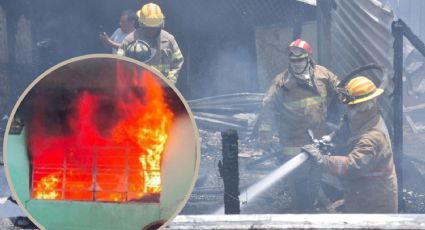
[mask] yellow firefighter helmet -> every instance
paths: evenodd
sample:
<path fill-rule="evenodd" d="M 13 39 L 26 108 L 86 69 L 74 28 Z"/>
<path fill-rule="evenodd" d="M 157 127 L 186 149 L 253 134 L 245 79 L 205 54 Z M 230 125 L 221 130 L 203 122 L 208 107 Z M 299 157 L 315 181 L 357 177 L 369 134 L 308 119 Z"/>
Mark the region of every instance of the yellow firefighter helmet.
<path fill-rule="evenodd" d="M 137 15 L 139 19 L 140 24 L 141 24 L 146 27 L 163 27 L 164 23 L 164 16 L 161 9 L 157 4 L 152 3 L 148 3 L 144 5 L 143 5 L 141 9 L 137 11 Z"/>
<path fill-rule="evenodd" d="M 349 99 L 345 102 L 347 103 L 353 105 L 351 104 L 356 104 L 370 100 L 380 95 L 385 91 L 381 88 L 377 88 L 376 86 L 371 80 L 364 76 L 358 76 L 349 81 L 348 83 L 345 87 L 346 92 Z"/>

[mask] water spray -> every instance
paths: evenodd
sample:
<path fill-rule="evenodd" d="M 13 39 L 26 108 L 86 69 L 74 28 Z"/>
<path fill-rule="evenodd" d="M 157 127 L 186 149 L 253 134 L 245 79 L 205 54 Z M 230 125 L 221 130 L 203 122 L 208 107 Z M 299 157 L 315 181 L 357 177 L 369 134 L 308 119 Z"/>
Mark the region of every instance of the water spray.
<path fill-rule="evenodd" d="M 308 160 L 309 156 L 306 152 L 301 152 L 292 158 L 284 164 L 279 167 L 262 179 L 249 187 L 239 195 L 240 204 L 241 210 L 248 205 L 248 200 L 252 201 L 259 195 L 278 181 L 284 178 L 297 168 L 302 164 Z M 329 152 L 329 150 L 332 146 L 331 141 L 335 135 L 336 132 L 332 132 L 330 135 L 326 135 L 319 139 L 314 139 L 313 131 L 308 130 L 309 135 L 315 145 L 317 145 L 321 150 L 325 152 Z M 224 214 L 224 205 L 217 210 L 213 214 L 217 215 Z"/>

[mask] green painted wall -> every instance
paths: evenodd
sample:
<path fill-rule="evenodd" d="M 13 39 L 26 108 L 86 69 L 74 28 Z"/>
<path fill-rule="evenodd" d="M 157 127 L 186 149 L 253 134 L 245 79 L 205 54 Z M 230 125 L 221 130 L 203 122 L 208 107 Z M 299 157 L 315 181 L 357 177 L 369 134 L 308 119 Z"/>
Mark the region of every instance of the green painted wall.
<path fill-rule="evenodd" d="M 198 153 L 196 153 L 197 146 L 197 142 L 193 135 L 193 129 L 191 129 L 191 120 L 184 116 L 177 119 L 172 132 L 170 140 L 167 143 L 162 165 L 162 175 L 163 187 L 159 204 L 145 203 L 127 203 L 123 204 L 95 202 L 65 201 L 50 201 L 34 200 L 30 199 L 29 190 L 29 180 L 30 176 L 28 156 L 26 151 L 25 134 L 23 131 L 21 135 L 9 135 L 7 142 L 6 162 L 9 175 L 18 199 L 29 212 L 38 222 L 49 230 L 55 230 L 59 229 L 68 230 L 98 230 L 118 229 L 127 230 L 140 230 L 144 226 L 154 221 L 163 219 L 167 220 L 175 214 L 176 210 L 180 210 L 183 206 L 182 202 L 186 199 L 189 189 L 193 183 L 199 159 Z"/>

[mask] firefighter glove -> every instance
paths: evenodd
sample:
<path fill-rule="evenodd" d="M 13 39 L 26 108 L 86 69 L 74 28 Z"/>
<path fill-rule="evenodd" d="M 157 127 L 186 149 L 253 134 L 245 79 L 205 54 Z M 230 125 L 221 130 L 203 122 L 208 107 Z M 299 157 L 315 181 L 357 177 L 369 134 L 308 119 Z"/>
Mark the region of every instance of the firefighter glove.
<path fill-rule="evenodd" d="M 323 155 L 322 155 L 320 150 L 317 145 L 313 144 L 309 144 L 302 147 L 303 152 L 307 153 L 313 161 L 319 163 L 317 164 L 321 164 L 323 161 Z"/>

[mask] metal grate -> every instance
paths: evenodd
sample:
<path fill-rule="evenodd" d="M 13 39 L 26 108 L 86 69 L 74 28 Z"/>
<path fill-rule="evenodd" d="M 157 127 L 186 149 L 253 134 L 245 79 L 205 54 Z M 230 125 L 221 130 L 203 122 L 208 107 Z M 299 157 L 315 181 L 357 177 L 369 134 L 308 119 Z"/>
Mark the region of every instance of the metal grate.
<path fill-rule="evenodd" d="M 66 156 L 56 159 L 52 159 L 52 163 L 43 163 L 32 161 L 32 169 L 31 194 L 34 199 L 51 200 L 69 200 L 92 201 L 119 202 L 135 201 L 152 202 L 159 202 L 160 192 L 149 192 L 149 189 L 155 186 L 161 186 L 161 179 L 160 169 L 145 169 L 140 162 L 139 156 L 130 153 L 135 149 L 124 147 L 85 147 L 81 148 L 75 147 L 66 152 Z M 147 182 L 145 175 L 148 174 L 154 179 L 153 182 Z"/>

